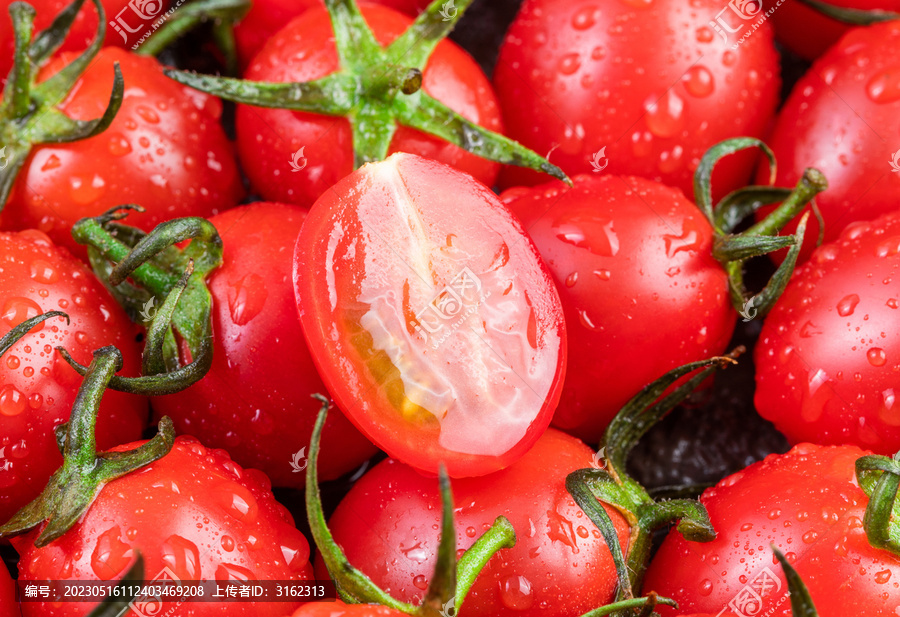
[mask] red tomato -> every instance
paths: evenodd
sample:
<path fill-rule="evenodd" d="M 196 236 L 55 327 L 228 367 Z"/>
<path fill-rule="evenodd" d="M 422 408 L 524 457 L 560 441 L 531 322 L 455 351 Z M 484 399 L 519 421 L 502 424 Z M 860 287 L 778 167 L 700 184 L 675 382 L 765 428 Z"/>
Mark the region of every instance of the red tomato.
<path fill-rule="evenodd" d="M 292 617 L 401 617 L 406 614 L 383 606 L 364 604 L 348 605 L 338 600 L 334 602 L 311 602 L 304 605 L 295 612 Z"/>
<path fill-rule="evenodd" d="M 598 530 L 568 494 L 564 481 L 569 472 L 592 465 L 594 452 L 578 440 L 550 428 L 524 457 L 508 468 L 487 477 L 453 480 L 458 552 L 468 548 L 501 514 L 507 517 L 518 535 L 515 547 L 497 552 L 477 579 L 459 611 L 460 617 L 565 616 L 579 615 L 612 601 L 617 579 L 611 555 Z M 420 603 L 433 573 L 439 539 L 441 508 L 437 479 L 427 477 L 390 458 L 379 464 L 356 483 L 338 507 L 328 525 L 350 562 L 400 601 Z M 610 507 L 606 507 L 623 546 L 627 544 L 629 529 L 623 517 Z M 316 565 L 319 579 L 326 575 L 320 559 Z"/>
<path fill-rule="evenodd" d="M 550 160 L 571 175 L 603 168 L 609 173 L 635 175 L 653 179 L 693 195 L 693 173 L 706 149 L 727 138 L 740 136 L 761 137 L 767 129 L 779 96 L 779 67 L 770 26 L 765 23 L 740 45 L 722 40 L 709 25 L 723 5 L 722 0 L 678 0 L 630 1 L 598 3 L 594 0 L 526 0 L 512 25 L 501 49 L 494 80 L 509 135 L 540 154 L 551 153 Z M 723 195 L 743 184 L 750 177 L 756 154 L 749 152 L 724 160 L 714 176 L 715 195 Z M 507 167 L 500 180 L 503 187 L 544 182 L 537 174 Z"/>
<path fill-rule="evenodd" d="M 324 7 L 323 0 L 256 0 L 247 14 L 235 27 L 234 32 L 239 56 L 243 64 L 247 64 L 260 51 L 267 41 L 293 19 L 309 9 Z M 385 5 L 411 16 L 417 15 L 429 5 L 431 0 L 363 0 L 365 1 Z"/>
<path fill-rule="evenodd" d="M 74 580 L 113 580 L 124 574 L 134 561 L 136 550 L 144 556 L 146 580 L 155 580 L 167 567 L 179 581 L 215 580 L 219 582 L 312 579 L 308 543 L 294 525 L 289 512 L 272 497 L 268 480 L 260 471 L 240 469 L 223 450 L 206 449 L 195 438 L 181 436 L 167 455 L 139 471 L 118 478 L 104 486 L 88 511 L 66 534 L 39 550 L 32 544 L 41 527 L 11 540 L 20 555 L 19 569 L 21 581 Z M 163 608 L 170 617 L 202 617 L 223 614 L 252 617 L 282 617 L 299 606 L 300 602 L 209 602 L 189 602 Z M 22 605 L 25 617 L 83 616 L 87 611 L 83 603 L 29 602 Z M 135 448 L 138 442 L 113 449 L 119 451 Z"/>
<path fill-rule="evenodd" d="M 16 596 L 15 584 L 4 565 L 0 564 L 0 617 L 21 617 Z"/>
<path fill-rule="evenodd" d="M 136 43 L 145 28 L 149 29 L 155 16 L 160 14 L 169 2 L 158 0 L 144 0 L 138 3 L 131 0 L 102 0 L 108 23 L 104 45 L 124 46 Z M 85 50 L 96 37 L 97 29 L 97 12 L 91 1 L 86 1 L 78 14 L 60 51 L 79 52 Z M 0 83 L 4 83 L 12 66 L 14 51 L 14 37 L 12 23 L 8 10 L 14 0 L 0 0 Z M 29 4 L 36 10 L 34 25 L 34 31 L 38 32 L 48 27 L 56 16 L 71 3 L 71 0 L 29 0 Z M 124 32 L 125 36 L 117 31 L 117 27 Z M 135 29 L 135 33 L 129 32 L 125 29 Z"/>
<path fill-rule="evenodd" d="M 213 323 L 215 342 L 212 368 L 201 381 L 180 393 L 154 398 L 153 407 L 157 422 L 163 416 L 171 417 L 180 433 L 201 434 L 207 446 L 226 448 L 238 464 L 265 471 L 276 486 L 304 486 L 305 451 L 294 461 L 294 455 L 308 445 L 321 403 L 310 396 L 315 393 L 326 393 L 306 346 L 297 316 L 292 282 L 292 249 L 307 213 L 295 206 L 261 203 L 236 208 L 211 219 L 221 235 L 224 247 L 223 262 L 208 278 L 214 309 Z M 320 478 L 332 479 L 346 473 L 372 456 L 377 450 L 339 413 L 331 413 L 323 435 L 324 450 L 319 462 Z"/>
<path fill-rule="evenodd" d="M 859 220 L 870 220 L 898 208 L 896 196 L 900 189 L 900 173 L 890 173 L 900 170 L 900 143 L 895 139 L 900 132 L 900 82 L 896 51 L 900 45 L 900 20 L 853 30 L 814 64 L 812 68 L 797 84 L 781 112 L 770 141 L 778 162 L 777 186 L 794 185 L 807 166 L 817 167 L 828 179 L 829 189 L 815 199 L 826 224 L 824 238 L 826 242 L 836 239 L 846 225 Z M 806 260 L 814 248 L 820 230 L 816 219 L 811 217 L 800 259 Z M 793 223 L 783 233 L 793 233 L 796 227 Z M 760 178 L 769 173 L 760 169 Z M 771 209 L 760 210 L 760 217 Z"/>
<path fill-rule="evenodd" d="M 791 51 L 811 61 L 820 56 L 843 36 L 852 26 L 827 16 L 798 0 L 765 0 L 766 9 L 777 7 L 772 17 L 777 39 Z M 827 0 L 826 3 L 834 7 L 871 11 L 876 10 L 900 12 L 900 0 Z"/>
<path fill-rule="evenodd" d="M 147 212 L 129 217 L 129 223 L 148 231 L 161 222 L 179 216 L 207 216 L 237 204 L 243 192 L 232 149 L 219 122 L 222 106 L 218 99 L 183 87 L 163 75 L 158 61 L 114 48 L 103 49 L 58 108 L 73 118 L 87 120 L 100 117 L 107 106 L 112 86 L 114 61 L 120 64 L 125 82 L 125 98 L 119 113 L 106 132 L 81 142 L 35 147 L 20 173 L 2 215 L 3 229 L 37 228 L 82 257 L 87 251 L 72 240 L 69 229 L 82 217 L 95 216 L 123 203 L 139 203 Z M 63 60 L 50 63 L 41 75 L 48 76 L 60 68 Z"/>
<path fill-rule="evenodd" d="M 301 112 L 237 105 L 237 142 L 241 161 L 254 189 L 266 199 L 308 207 L 333 184 L 353 171 L 352 132 L 348 119 Z M 244 77 L 249 80 L 274 82 L 307 81 L 322 78 L 337 71 L 339 67 L 330 18 L 325 8 L 307 11 L 273 36 L 252 62 Z M 489 82 L 473 59 L 454 43 L 445 40 L 438 44 L 424 73 L 423 90 L 466 118 L 492 131 L 502 132 L 500 112 Z M 398 127 L 389 152 L 410 152 L 449 164 L 490 185 L 495 181 L 500 166 L 436 138 L 406 127 Z M 362 11 L 378 42 L 387 46 L 409 26 L 411 18 L 381 6 L 366 6 Z M 299 174 L 292 171 L 291 163 L 302 147 L 305 166 Z"/>
<path fill-rule="evenodd" d="M 570 357 L 579 361 L 570 362 L 562 395 L 552 424 L 594 443 L 620 408 L 645 386 L 675 367 L 720 354 L 726 348 L 735 324 L 725 270 L 712 256 L 713 231 L 702 212 L 677 190 L 640 178 L 591 175 L 576 177 L 573 190 L 555 182 L 530 189 L 513 189 L 503 194 L 502 200 L 522 221 L 554 276 L 566 316 Z"/>
<path fill-rule="evenodd" d="M 140 351 L 135 341 L 136 330 L 120 307 L 89 269 L 63 249 L 57 247 L 41 232 L 31 230 L 17 233 L 0 232 L 0 337 L 25 320 L 53 310 L 64 311 L 70 316 L 70 326 L 61 318 L 52 318 L 35 327 L 0 358 L 0 503 L 0 523 L 5 522 L 40 493 L 50 477 L 63 462 L 52 429 L 67 419 L 82 379 L 54 349 L 63 345 L 78 362 L 90 363 L 93 349 L 114 344 L 124 356 L 124 375 L 140 374 Z M 137 440 L 146 424 L 147 402 L 143 397 L 110 391 L 103 399 L 97 429 L 99 447 L 109 448 L 125 440 Z"/>
<path fill-rule="evenodd" d="M 757 608 L 755 614 L 776 617 L 791 617 L 786 579 L 769 546 L 773 543 L 786 557 L 805 582 L 821 617 L 846 617 L 853 614 L 869 617 L 895 617 L 900 559 L 887 551 L 873 548 L 867 540 L 862 523 L 868 498 L 855 479 L 855 461 L 866 453 L 854 446 L 824 447 L 803 443 L 784 455 L 773 455 L 721 481 L 716 487 L 705 491 L 701 499 L 718 534 L 714 542 L 689 543 L 676 533 L 669 533 L 648 570 L 644 586 L 678 602 L 682 611 L 708 612 L 717 615 L 725 609 L 744 615 Z M 659 608 L 660 614 L 673 614 L 672 609 Z"/>
<path fill-rule="evenodd" d="M 304 330 L 320 374 L 342 410 L 370 438 L 393 457 L 418 468 L 436 473 L 442 460 L 453 477 L 481 475 L 504 468 L 523 456 L 545 430 L 557 404 L 565 372 L 566 342 L 562 310 L 550 275 L 521 226 L 490 190 L 467 175 L 439 163 L 412 155 L 396 154 L 384 162 L 367 165 L 344 179 L 315 203 L 297 241 L 294 270 L 296 296 Z"/>
<path fill-rule="evenodd" d="M 795 275 L 764 324 L 756 351 L 757 381 L 755 404 L 761 415 L 773 422 L 792 442 L 809 441 L 825 444 L 854 444 L 888 455 L 900 450 L 900 404 L 894 404 L 900 389 L 897 375 L 900 370 L 900 299 L 900 213 L 894 213 L 870 223 L 857 223 L 847 227 L 837 241 L 820 247 Z"/>

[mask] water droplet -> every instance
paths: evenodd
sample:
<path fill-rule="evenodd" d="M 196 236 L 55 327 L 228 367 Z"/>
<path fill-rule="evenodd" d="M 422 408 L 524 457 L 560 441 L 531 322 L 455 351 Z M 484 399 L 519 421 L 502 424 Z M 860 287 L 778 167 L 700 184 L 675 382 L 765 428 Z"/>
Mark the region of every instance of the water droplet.
<path fill-rule="evenodd" d="M 234 550 L 235 546 L 235 542 L 233 538 L 227 535 L 222 535 L 220 542 L 222 547 L 226 552 L 230 552 Z"/>
<path fill-rule="evenodd" d="M 851 294 L 846 296 L 838 303 L 837 308 L 838 314 L 844 317 L 852 315 L 856 307 L 860 301 L 860 297 L 856 294 Z"/>
<path fill-rule="evenodd" d="M 468 526 L 465 532 L 467 537 L 472 538 L 473 538 L 477 535 L 477 531 L 474 527 L 470 526 L 469 528 Z"/>
<path fill-rule="evenodd" d="M 196 545 L 188 539 L 178 535 L 171 535 L 162 545 L 162 559 L 165 565 L 171 569 L 179 580 L 201 580 L 201 571 L 199 551 Z"/>
<path fill-rule="evenodd" d="M 587 30 L 596 24 L 596 17 L 598 10 L 596 6 L 591 5 L 587 5 L 578 10 L 573 17 L 572 22 L 572 26 L 577 30 Z"/>
<path fill-rule="evenodd" d="M 612 221 L 599 217 L 594 213 L 588 210 L 581 210 L 565 214 L 555 221 L 553 229 L 559 239 L 580 248 L 586 248 L 595 255 L 613 257 L 618 253 L 620 247 L 618 237 L 614 230 L 614 225 Z"/>
<path fill-rule="evenodd" d="M 899 407 L 895 412 L 896 398 L 895 392 L 893 388 L 889 388 L 882 392 L 882 404 L 879 410 L 879 418 L 886 424 L 890 426 L 900 426 L 900 411 Z"/>
<path fill-rule="evenodd" d="M 872 101 L 880 104 L 893 102 L 900 99 L 900 67 L 895 67 L 886 70 L 873 77 L 868 83 L 866 90 L 867 94 Z"/>
<path fill-rule="evenodd" d="M 892 574 L 891 570 L 887 569 L 876 573 L 874 577 L 875 582 L 879 584 L 885 584 L 889 582 L 891 578 Z"/>
<path fill-rule="evenodd" d="M 5 385 L 0 392 L 0 415 L 11 417 L 19 415 L 27 409 L 27 398 L 17 389 L 11 385 Z"/>
<path fill-rule="evenodd" d="M 160 119 L 158 114 L 151 108 L 144 105 L 139 105 L 135 110 L 138 116 L 139 116 L 148 123 L 155 124 L 159 123 Z"/>
<path fill-rule="evenodd" d="M 867 359 L 872 366 L 878 367 L 883 366 L 886 362 L 886 353 L 882 348 L 874 347 L 867 350 Z"/>
<path fill-rule="evenodd" d="M 258 505 L 256 500 L 248 490 L 238 485 L 234 485 L 226 489 L 216 492 L 216 498 L 219 505 L 230 515 L 236 519 L 247 523 L 251 523 L 255 521 L 258 515 Z"/>
<path fill-rule="evenodd" d="M 423 548 L 420 542 L 416 542 L 413 546 L 407 548 L 401 545 L 400 550 L 407 558 L 416 563 L 424 563 L 429 558 L 429 554 L 427 550 Z"/>
<path fill-rule="evenodd" d="M 30 274 L 31 278 L 38 282 L 46 284 L 50 284 L 54 283 L 58 280 L 59 276 L 55 268 L 47 261 L 38 259 L 38 260 L 33 261 L 30 267 Z"/>
<path fill-rule="evenodd" d="M 693 96 L 700 98 L 708 97 L 714 90 L 715 85 L 712 73 L 705 67 L 697 65 L 690 68 L 683 78 L 684 85 L 687 92 Z"/>
<path fill-rule="evenodd" d="M 810 544 L 814 542 L 818 539 L 818 532 L 814 530 L 807 531 L 802 537 L 802 541 L 807 544 Z"/>
<path fill-rule="evenodd" d="M 578 276 L 578 272 L 574 272 L 569 274 L 565 281 L 565 285 L 570 288 L 574 286 L 577 282 Z"/>
<path fill-rule="evenodd" d="M 416 575 L 413 580 L 414 586 L 421 590 L 426 590 L 428 585 L 426 577 L 423 575 Z"/>
<path fill-rule="evenodd" d="M 700 583 L 699 592 L 701 596 L 708 596 L 712 593 L 713 589 L 713 584 L 711 580 L 707 579 L 703 579 Z"/>
<path fill-rule="evenodd" d="M 20 297 L 10 297 L 4 302 L 1 319 L 8 327 L 13 328 L 27 320 L 43 314 L 43 312 L 38 304 L 28 298 Z M 45 322 L 41 322 L 33 328 L 30 332 L 38 332 L 42 330 Z"/>
<path fill-rule="evenodd" d="M 522 611 L 529 610 L 532 606 L 534 602 L 534 595 L 531 582 L 523 576 L 512 575 L 504 578 L 500 583 L 500 598 L 503 606 L 511 610 Z"/>
<path fill-rule="evenodd" d="M 129 141 L 120 133 L 114 133 L 109 136 L 108 149 L 111 155 L 118 157 L 126 155 L 132 151 L 132 147 Z"/>
<path fill-rule="evenodd" d="M 724 52 L 722 60 L 724 65 L 728 67 L 734 66 L 737 61 L 737 54 L 730 50 Z"/>
<path fill-rule="evenodd" d="M 695 252 L 701 249 L 703 241 L 702 229 L 697 221 L 692 218 L 684 219 L 681 236 L 676 236 L 669 234 L 663 236 L 666 248 L 666 253 L 669 259 L 673 259 L 681 251 Z"/>
<path fill-rule="evenodd" d="M 809 377 L 807 392 L 801 407 L 801 416 L 804 421 L 809 422 L 816 422 L 823 414 L 825 405 L 834 398 L 834 393 L 827 373 L 823 369 L 819 369 Z"/>
<path fill-rule="evenodd" d="M 233 564 L 224 563 L 219 565 L 216 570 L 215 577 L 217 582 L 222 583 L 255 581 L 257 580 L 253 572 L 247 568 Z"/>
<path fill-rule="evenodd" d="M 673 89 L 669 89 L 660 97 L 653 95 L 646 100 L 644 106 L 646 112 L 645 119 L 649 131 L 659 137 L 667 138 L 677 136 L 684 128 L 686 123 L 685 102 Z"/>
<path fill-rule="evenodd" d="M 701 43 L 707 43 L 712 41 L 714 37 L 712 30 L 706 26 L 702 26 L 696 30 L 696 40 Z"/>
<path fill-rule="evenodd" d="M 245 325 L 260 313 L 264 307 L 268 296 L 268 291 L 264 279 L 256 273 L 250 273 L 234 283 L 230 284 L 228 292 L 228 303 L 231 316 L 235 325 Z"/>
<path fill-rule="evenodd" d="M 42 166 L 40 170 L 44 172 L 59 168 L 61 165 L 61 160 L 55 154 L 51 154 L 46 160 Z"/>
<path fill-rule="evenodd" d="M 121 531 L 118 526 L 114 526 L 103 533 L 99 536 L 91 557 L 90 561 L 93 572 L 103 581 L 115 578 L 129 566 L 134 556 L 133 552 L 130 546 L 121 540 Z"/>
<path fill-rule="evenodd" d="M 611 276 L 611 272 L 608 270 L 596 270 L 593 272 L 601 281 L 606 281 L 610 280 Z"/>
<path fill-rule="evenodd" d="M 586 310 L 579 310 L 579 320 L 582 325 L 586 328 L 592 331 L 598 331 L 602 330 L 594 324 Z"/>

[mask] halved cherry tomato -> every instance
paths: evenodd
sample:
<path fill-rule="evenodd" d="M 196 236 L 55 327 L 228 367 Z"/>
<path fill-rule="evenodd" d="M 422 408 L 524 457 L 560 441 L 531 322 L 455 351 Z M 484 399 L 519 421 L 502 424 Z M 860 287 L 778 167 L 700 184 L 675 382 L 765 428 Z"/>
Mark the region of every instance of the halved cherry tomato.
<path fill-rule="evenodd" d="M 396 154 L 384 162 L 366 165 L 325 193 L 311 210 L 295 247 L 294 280 L 301 320 L 314 359 L 330 392 L 351 420 L 382 449 L 403 462 L 434 473 L 442 461 L 453 477 L 481 475 L 504 468 L 525 454 L 545 430 L 556 407 L 565 371 L 566 341 L 562 309 L 550 275 L 518 221 L 489 189 L 467 175 L 437 162 L 407 154 Z"/>

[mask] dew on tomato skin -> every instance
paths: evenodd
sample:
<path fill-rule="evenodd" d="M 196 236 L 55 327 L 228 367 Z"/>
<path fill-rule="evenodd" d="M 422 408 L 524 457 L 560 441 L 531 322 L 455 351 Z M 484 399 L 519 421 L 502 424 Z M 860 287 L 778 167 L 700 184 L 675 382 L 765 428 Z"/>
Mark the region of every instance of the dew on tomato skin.
<path fill-rule="evenodd" d="M 840 300 L 837 306 L 837 311 L 840 316 L 845 317 L 852 315 L 860 301 L 860 297 L 856 294 L 849 294 Z"/>
<path fill-rule="evenodd" d="M 20 365 L 20 361 L 18 357 L 14 355 L 9 355 L 6 359 L 6 363 L 8 368 L 12 370 L 17 369 Z"/>
<path fill-rule="evenodd" d="M 49 284 L 53 284 L 59 279 L 59 275 L 55 268 L 47 261 L 38 259 L 32 262 L 30 266 L 30 274 L 31 278 L 40 283 Z"/>
<path fill-rule="evenodd" d="M 522 611 L 528 610 L 533 606 L 534 600 L 534 594 L 531 582 L 524 576 L 511 575 L 506 577 L 499 583 L 500 587 L 500 599 L 503 606 L 511 610 Z"/>
<path fill-rule="evenodd" d="M 416 575 L 413 579 L 413 585 L 417 588 L 421 590 L 426 590 L 428 585 L 427 580 L 425 576 L 420 574 L 421 575 Z"/>
<path fill-rule="evenodd" d="M 706 26 L 702 26 L 696 30 L 695 35 L 697 42 L 704 43 L 708 43 L 714 40 L 714 35 L 712 30 Z"/>
<path fill-rule="evenodd" d="M 667 138 L 676 136 L 683 130 L 686 123 L 686 103 L 673 89 L 669 89 L 660 96 L 652 95 L 644 102 L 645 120 L 648 130 L 658 137 Z"/>
<path fill-rule="evenodd" d="M 886 362 L 886 353 L 882 348 L 874 347 L 868 350 L 866 355 L 868 361 L 872 366 L 879 367 L 883 366 Z"/>
<path fill-rule="evenodd" d="M 0 318 L 9 328 L 13 328 L 25 321 L 44 314 L 39 305 L 29 298 L 21 297 L 10 297 L 5 301 Z M 44 326 L 44 321 L 31 328 L 30 332 L 40 332 Z"/>
<path fill-rule="evenodd" d="M 578 272 L 573 272 L 566 277 L 565 283 L 566 287 L 572 288 L 577 282 L 578 276 Z"/>
<path fill-rule="evenodd" d="M 108 136 L 107 148 L 110 154 L 116 157 L 124 156 L 132 152 L 132 147 L 130 142 L 120 133 L 115 133 Z"/>
<path fill-rule="evenodd" d="M 567 213 L 556 220 L 552 227 L 555 234 L 558 239 L 579 248 L 585 248 L 595 255 L 610 257 L 616 256 L 620 247 L 618 236 L 615 231 L 613 221 L 599 217 L 588 211 L 578 211 L 573 213 Z"/>
<path fill-rule="evenodd" d="M 27 409 L 27 398 L 17 389 L 11 385 L 6 385 L 0 392 L 0 415 L 9 417 L 18 416 Z"/>
<path fill-rule="evenodd" d="M 673 259 L 681 251 L 694 252 L 699 251 L 703 244 L 702 227 L 694 218 L 688 218 L 683 222 L 681 235 L 677 236 L 670 234 L 663 235 L 666 249 L 666 254 L 669 259 Z"/>
<path fill-rule="evenodd" d="M 90 560 L 92 571 L 102 580 L 111 580 L 121 573 L 132 561 L 134 554 L 131 546 L 121 540 L 121 531 L 118 526 L 114 526 L 102 533 L 98 538 Z"/>
<path fill-rule="evenodd" d="M 881 104 L 894 102 L 900 99 L 900 66 L 887 69 L 872 77 L 866 87 L 866 92 L 868 96 L 873 102 Z"/>
<path fill-rule="evenodd" d="M 712 73 L 705 67 L 701 65 L 695 65 L 689 69 L 682 79 L 687 92 L 693 96 L 700 98 L 704 98 L 712 94 L 715 88 L 714 79 Z"/>
<path fill-rule="evenodd" d="M 596 17 L 598 12 L 598 8 L 592 5 L 588 5 L 576 11 L 572 19 L 572 27 L 578 30 L 587 30 L 596 24 Z"/>

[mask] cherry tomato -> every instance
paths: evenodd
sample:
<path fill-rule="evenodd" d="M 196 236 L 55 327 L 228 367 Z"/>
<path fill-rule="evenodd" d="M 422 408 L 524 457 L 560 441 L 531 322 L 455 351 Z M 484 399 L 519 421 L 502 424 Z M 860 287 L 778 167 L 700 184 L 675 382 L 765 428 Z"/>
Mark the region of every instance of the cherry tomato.
<path fill-rule="evenodd" d="M 147 212 L 129 217 L 129 223 L 148 231 L 161 222 L 179 216 L 206 216 L 236 205 L 243 192 L 232 149 L 219 122 L 222 107 L 219 99 L 185 88 L 165 77 L 157 60 L 114 48 L 103 48 L 59 108 L 72 118 L 86 120 L 100 117 L 107 106 L 112 85 L 114 61 L 120 64 L 125 82 L 125 100 L 110 127 L 100 135 L 77 142 L 36 147 L 19 174 L 9 200 L 2 213 L 3 229 L 38 228 L 80 257 L 87 251 L 72 240 L 69 229 L 82 217 L 95 216 L 123 203 L 139 203 Z M 49 63 L 42 74 L 50 76 L 65 62 L 65 58 Z"/>
<path fill-rule="evenodd" d="M 578 615 L 611 602 L 616 585 L 616 573 L 610 553 L 598 530 L 568 494 L 564 481 L 570 472 L 594 464 L 594 452 L 577 439 L 550 428 L 524 457 L 507 469 L 485 477 L 453 480 L 458 552 L 468 548 L 500 514 L 507 517 L 518 534 L 515 547 L 498 552 L 476 580 L 459 611 L 461 617 L 510 617 L 524 614 L 545 617 Z M 350 562 L 400 601 L 420 603 L 433 573 L 439 539 L 441 509 L 438 482 L 397 461 L 388 458 L 362 477 L 344 498 L 328 524 Z M 627 543 L 629 528 L 621 514 L 607 506 L 622 545 Z M 318 578 L 326 576 L 321 562 L 316 562 Z"/>
<path fill-rule="evenodd" d="M 4 565 L 0 564 L 0 617 L 21 617 L 16 596 L 15 583 L 10 576 Z"/>
<path fill-rule="evenodd" d="M 136 330 L 120 307 L 89 269 L 63 249 L 56 246 L 42 232 L 31 230 L 16 233 L 0 232 L 0 337 L 25 320 L 53 310 L 63 311 L 70 316 L 70 325 L 62 318 L 52 318 L 35 327 L 0 358 L 0 509 L 0 523 L 4 523 L 16 512 L 39 494 L 52 474 L 63 462 L 54 435 L 54 427 L 68 420 L 81 378 L 54 349 L 58 346 L 66 348 L 77 361 L 90 363 L 93 349 L 114 344 L 124 356 L 124 375 L 140 374 L 140 351 L 135 340 Z M 123 441 L 139 439 L 148 419 L 146 398 L 110 391 L 102 402 L 96 437 L 101 448 L 109 448 Z"/>
<path fill-rule="evenodd" d="M 309 9 L 324 7 L 323 0 L 256 0 L 247 14 L 234 29 L 238 52 L 243 64 L 247 64 L 262 48 L 271 37 L 293 19 Z M 417 15 L 430 4 L 430 0 L 363 0 L 387 6 L 411 16 Z"/>
<path fill-rule="evenodd" d="M 136 43 L 144 27 L 149 28 L 152 22 L 168 3 L 164 0 L 145 0 L 141 3 L 130 0 L 102 0 L 108 23 L 104 45 L 124 46 Z M 97 13 L 92 3 L 88 0 L 81 8 L 60 51 L 65 52 L 80 52 L 86 49 L 95 38 L 97 31 Z M 0 83 L 5 83 L 12 64 L 14 52 L 14 32 L 8 10 L 14 0 L 0 0 Z M 56 16 L 71 3 L 71 0 L 29 0 L 28 2 L 36 11 L 33 31 L 38 32 L 48 27 Z M 128 29 L 137 29 L 136 33 L 130 33 L 123 28 L 122 21 Z M 125 32 L 124 36 L 117 31 L 116 27 Z"/>
<path fill-rule="evenodd" d="M 779 91 L 779 67 L 771 27 L 765 22 L 736 49 L 709 26 L 723 6 L 722 0 L 698 0 L 689 4 L 681 0 L 627 1 L 598 3 L 593 0 L 526 0 L 512 25 L 501 48 L 494 80 L 509 136 L 541 154 L 551 153 L 549 159 L 571 175 L 604 168 L 608 173 L 636 175 L 653 179 L 693 195 L 692 175 L 706 149 L 727 138 L 739 136 L 762 137 L 774 113 Z M 713 178 L 715 195 L 724 195 L 749 179 L 756 154 L 744 153 L 722 162 Z M 544 182 L 537 174 L 507 167 L 500 178 L 504 187 Z"/>
<path fill-rule="evenodd" d="M 712 255 L 713 230 L 699 209 L 677 190 L 640 178 L 591 175 L 576 177 L 573 190 L 557 182 L 529 189 L 513 189 L 501 195 L 504 202 L 522 221 L 554 276 L 565 312 L 571 361 L 553 424 L 590 442 L 596 442 L 617 411 L 643 387 L 675 367 L 722 353 L 727 345 L 735 324 L 735 313 L 730 304 L 727 275 Z"/>
<path fill-rule="evenodd" d="M 888 22 L 881 24 L 852 30 L 834 47 L 817 61 L 809 72 L 798 82 L 781 112 L 769 141 L 778 161 L 777 185 L 792 185 L 809 165 L 820 169 L 828 179 L 829 188 L 815 200 L 825 221 L 824 238 L 826 242 L 836 239 L 846 225 L 859 220 L 871 220 L 897 208 L 896 196 L 900 188 L 900 169 L 900 142 L 895 138 L 900 132 L 900 82 L 898 77 L 896 49 L 900 46 L 900 22 Z M 820 227 L 814 217 L 810 219 L 800 260 L 806 260 L 815 247 Z M 796 225 L 790 225 L 783 233 L 793 233 Z M 768 173 L 760 169 L 760 178 Z M 768 212 L 767 208 L 760 211 L 760 216 Z"/>
<path fill-rule="evenodd" d="M 868 541 L 862 523 L 868 498 L 855 479 L 855 461 L 866 453 L 854 446 L 824 447 L 802 443 L 784 455 L 773 455 L 721 481 L 717 486 L 704 492 L 701 499 L 718 534 L 716 539 L 707 543 L 689 543 L 676 533 L 669 533 L 651 564 L 644 586 L 676 601 L 684 612 L 707 612 L 716 615 L 723 611 L 785 617 L 792 615 L 786 580 L 769 544 L 781 550 L 805 582 L 821 617 L 845 617 L 849 615 L 887 617 L 895 615 L 900 559 L 886 550 L 873 548 Z M 672 609 L 659 609 L 661 614 L 674 614 Z"/>
<path fill-rule="evenodd" d="M 854 444 L 888 455 L 900 450 L 900 403 L 895 404 L 895 393 L 900 396 L 897 374 L 900 366 L 900 281 L 896 278 L 900 264 L 900 214 L 894 213 L 871 222 L 855 223 L 846 228 L 837 241 L 821 246 L 796 274 L 764 324 L 756 351 L 757 381 L 755 404 L 761 415 L 774 423 L 792 442 L 809 441 L 825 444 Z"/>
<path fill-rule="evenodd" d="M 11 540 L 20 555 L 20 580 L 37 582 L 64 579 L 80 581 L 111 580 L 121 577 L 133 563 L 137 550 L 144 556 L 146 580 L 155 580 L 167 568 L 178 581 L 214 580 L 218 582 L 303 580 L 312 578 L 308 542 L 294 526 L 290 513 L 273 498 L 268 480 L 260 471 L 240 469 L 223 450 L 206 449 L 194 438 L 181 436 L 167 455 L 139 471 L 118 478 L 104 486 L 86 514 L 61 537 L 42 548 L 35 548 L 33 542 L 41 528 Z M 162 607 L 172 617 L 222 615 L 282 617 L 299 606 L 299 602 L 227 602 L 203 601 Z M 83 602 L 28 602 L 22 607 L 25 617 L 81 616 L 87 613 Z M 113 449 L 120 452 L 138 446 L 138 442 Z"/>
<path fill-rule="evenodd" d="M 308 351 L 297 316 L 292 282 L 292 249 L 307 213 L 294 206 L 259 203 L 233 209 L 210 219 L 223 238 L 223 263 L 207 279 L 214 301 L 213 323 L 215 340 L 212 368 L 200 382 L 180 393 L 154 398 L 153 407 L 157 422 L 162 415 L 172 417 L 179 432 L 203 435 L 205 445 L 226 448 L 238 464 L 264 471 L 277 486 L 304 486 L 305 448 L 309 443 L 320 402 L 311 398 L 314 393 L 327 394 Z M 376 453 L 374 446 L 339 413 L 332 412 L 323 434 L 324 451 L 319 462 L 320 478 L 333 479 L 355 468 Z"/>
<path fill-rule="evenodd" d="M 265 199 L 308 207 L 333 184 L 353 171 L 352 131 L 348 119 L 286 110 L 257 108 L 238 104 L 237 119 L 237 143 L 241 161 L 252 185 Z M 339 65 L 330 18 L 326 9 L 309 10 L 279 31 L 256 56 L 244 76 L 248 80 L 271 82 L 306 81 L 322 78 L 339 70 Z M 502 132 L 501 116 L 492 88 L 475 61 L 454 43 L 445 40 L 438 44 L 424 73 L 423 90 L 469 120 L 495 132 Z M 390 152 L 410 152 L 449 164 L 490 185 L 495 181 L 500 166 L 446 142 L 413 129 L 399 126 L 391 144 Z M 411 24 L 411 18 L 381 6 L 364 6 L 361 11 L 379 43 L 387 46 Z"/>
<path fill-rule="evenodd" d="M 798 0 L 765 0 L 766 8 L 770 10 L 777 6 L 772 18 L 777 39 L 791 51 L 811 61 L 820 56 L 843 36 L 852 26 L 832 18 Z M 828 0 L 826 3 L 834 7 L 871 11 L 885 11 L 900 12 L 900 0 Z"/>
<path fill-rule="evenodd" d="M 364 604 L 348 605 L 338 600 L 334 602 L 315 602 L 307 603 L 296 611 L 292 617 L 401 617 L 406 614 L 383 606 Z"/>
<path fill-rule="evenodd" d="M 558 400 L 565 372 L 566 338 L 560 301 L 548 271 L 520 225 L 489 189 L 467 175 L 442 164 L 413 155 L 396 154 L 384 162 L 366 165 L 325 193 L 313 207 L 297 241 L 294 266 L 295 289 L 304 332 L 323 379 L 338 404 L 361 431 L 392 456 L 417 468 L 436 473 L 442 460 L 453 477 L 486 474 L 508 466 L 525 454 L 547 427 Z"/>

